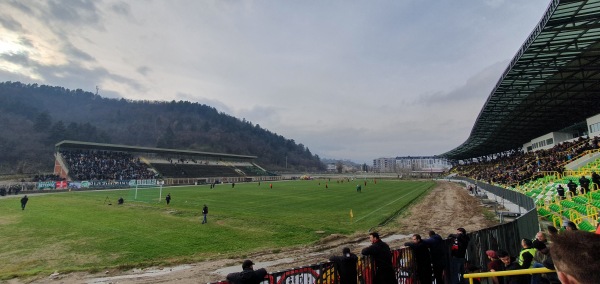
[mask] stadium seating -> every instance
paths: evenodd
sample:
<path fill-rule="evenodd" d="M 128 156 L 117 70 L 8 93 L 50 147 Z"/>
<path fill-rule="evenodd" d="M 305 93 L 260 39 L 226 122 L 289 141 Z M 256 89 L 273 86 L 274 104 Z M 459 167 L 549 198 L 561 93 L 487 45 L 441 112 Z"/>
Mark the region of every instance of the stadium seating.
<path fill-rule="evenodd" d="M 188 178 L 211 177 L 237 177 L 241 176 L 233 167 L 216 165 L 183 164 L 169 164 L 160 163 L 156 164 L 152 164 L 150 165 L 160 173 L 162 177 L 167 178 Z"/>

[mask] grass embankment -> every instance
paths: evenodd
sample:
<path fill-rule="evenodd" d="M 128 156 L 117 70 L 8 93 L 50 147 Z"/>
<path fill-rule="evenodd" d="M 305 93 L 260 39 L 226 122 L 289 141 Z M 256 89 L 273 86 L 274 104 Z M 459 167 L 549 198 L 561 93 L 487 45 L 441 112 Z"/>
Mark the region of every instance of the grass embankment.
<path fill-rule="evenodd" d="M 356 180 L 339 183 L 335 180 L 275 182 L 272 189 L 264 181 L 260 186 L 256 183 L 236 184 L 234 189 L 230 184 L 217 185 L 213 190 L 206 185 L 162 189 L 163 200 L 158 203 L 158 191 L 154 193 L 155 202 L 137 202 L 132 200 L 132 190 L 75 192 L 41 195 L 31 194 L 26 210 L 21 210 L 18 198 L 0 198 L 0 279 L 57 271 L 64 272 L 84 270 L 95 271 L 111 267 L 129 267 L 192 262 L 217 257 L 241 256 L 260 250 L 274 251 L 289 246 L 314 243 L 323 235 L 315 232 L 346 234 L 368 230 L 400 210 L 417 197 L 434 186 L 434 182 L 417 182 L 378 180 L 376 185 L 372 180 Z M 209 206 L 208 224 L 201 225 L 201 209 L 204 204 Z M 173 197 L 168 207 L 163 197 L 168 193 Z M 120 195 L 126 199 L 124 205 L 115 205 Z M 362 193 L 356 193 L 356 184 L 362 184 Z M 350 209 L 355 217 L 350 219 Z"/>

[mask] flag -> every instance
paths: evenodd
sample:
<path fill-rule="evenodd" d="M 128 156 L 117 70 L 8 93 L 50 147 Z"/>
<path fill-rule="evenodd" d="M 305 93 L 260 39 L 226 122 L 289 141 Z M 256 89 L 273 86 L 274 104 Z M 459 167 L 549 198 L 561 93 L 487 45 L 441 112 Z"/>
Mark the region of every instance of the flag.
<path fill-rule="evenodd" d="M 351 208 L 350 213 L 350 218 L 353 218 L 353 213 Z"/>

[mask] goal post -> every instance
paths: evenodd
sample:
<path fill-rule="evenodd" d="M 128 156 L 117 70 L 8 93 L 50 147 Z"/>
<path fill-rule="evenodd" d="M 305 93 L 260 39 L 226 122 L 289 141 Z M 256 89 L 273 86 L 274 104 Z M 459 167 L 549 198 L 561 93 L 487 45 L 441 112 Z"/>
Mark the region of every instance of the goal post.
<path fill-rule="evenodd" d="M 147 202 L 161 202 L 162 198 L 162 192 L 164 181 L 157 181 L 154 183 L 136 183 L 134 187 L 130 189 L 129 198 L 134 201 Z"/>

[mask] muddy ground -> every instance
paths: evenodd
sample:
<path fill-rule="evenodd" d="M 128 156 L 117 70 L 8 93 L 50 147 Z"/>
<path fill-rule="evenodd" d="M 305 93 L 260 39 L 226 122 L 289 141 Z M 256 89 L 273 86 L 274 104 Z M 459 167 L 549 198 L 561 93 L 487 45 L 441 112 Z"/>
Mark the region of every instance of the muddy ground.
<path fill-rule="evenodd" d="M 383 239 L 393 248 L 400 248 L 408 239 L 411 234 L 416 233 L 426 236 L 429 230 L 433 230 L 445 237 L 451 233 L 456 233 L 456 228 L 463 227 L 468 231 L 472 231 L 496 225 L 497 221 L 485 217 L 484 212 L 490 208 L 484 206 L 479 198 L 471 196 L 462 184 L 447 182 L 438 182 L 437 186 L 425 198 L 411 206 L 408 210 L 385 227 L 378 230 Z M 205 283 L 224 280 L 227 273 L 241 270 L 241 263 L 244 259 L 216 259 L 214 260 L 171 267 L 157 267 L 124 271 L 118 270 L 112 270 L 95 273 L 87 273 L 81 272 L 65 274 L 55 273 L 51 275 L 44 275 L 31 279 L 14 279 L 6 282 L 11 284 L 34 283 L 60 283 L 64 284 L 85 283 L 111 283 L 134 284 L 169 283 Z M 362 248 L 368 245 L 368 232 L 349 236 L 335 235 L 325 236 L 319 243 L 311 245 L 286 249 L 276 253 L 263 253 L 247 256 L 256 263 L 255 268 L 264 268 L 272 272 L 326 261 L 331 255 L 339 254 L 342 247 L 347 246 L 354 252 L 358 254 Z"/>

